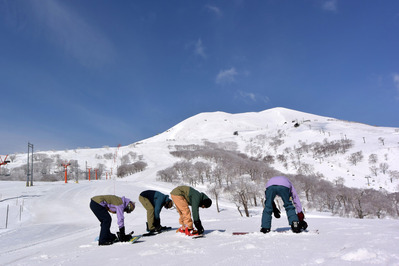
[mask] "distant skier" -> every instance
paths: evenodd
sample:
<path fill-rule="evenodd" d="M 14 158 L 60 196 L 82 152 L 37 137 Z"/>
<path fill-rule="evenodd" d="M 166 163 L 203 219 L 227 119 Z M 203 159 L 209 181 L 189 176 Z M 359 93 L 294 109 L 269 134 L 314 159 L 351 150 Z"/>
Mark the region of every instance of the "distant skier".
<path fill-rule="evenodd" d="M 204 230 L 199 215 L 199 207 L 205 208 L 209 208 L 212 204 L 212 200 L 205 194 L 198 191 L 191 187 L 187 186 L 179 186 L 171 191 L 171 196 L 173 201 L 180 216 L 179 221 L 181 225 L 177 232 L 185 233 L 187 235 L 196 235 L 203 234 Z M 194 224 L 197 230 L 194 229 L 193 225 L 193 221 L 191 218 L 191 214 L 189 206 L 191 206 L 192 214 L 193 214 Z"/>
<path fill-rule="evenodd" d="M 99 245 L 111 245 L 117 240 L 124 242 L 129 240 L 131 237 L 131 235 L 125 235 L 124 212 L 131 213 L 135 208 L 135 204 L 127 198 L 123 197 L 119 197 L 114 195 L 100 195 L 91 197 L 90 208 L 101 223 L 100 225 L 101 227 L 99 238 Z M 108 212 L 115 213 L 117 214 L 117 221 L 119 228 L 119 237 L 111 233 L 110 230 L 112 219 Z"/>
<path fill-rule="evenodd" d="M 281 197 L 284 203 L 284 207 L 286 211 L 288 220 L 291 227 L 292 231 L 296 233 L 300 233 L 302 229 L 305 230 L 308 226 L 304 219 L 304 215 L 302 210 L 302 206 L 300 200 L 294 187 L 288 178 L 283 176 L 277 176 L 272 178 L 266 183 L 265 200 L 265 205 L 262 216 L 261 232 L 266 233 L 270 232 L 273 209 L 272 203 L 274 202 L 274 199 L 277 195 Z M 291 202 L 290 197 L 292 198 L 293 203 Z"/>
<path fill-rule="evenodd" d="M 161 226 L 160 217 L 160 213 L 163 207 L 168 209 L 173 207 L 173 203 L 169 196 L 162 193 L 158 191 L 151 190 L 147 190 L 140 193 L 139 200 L 144 207 L 147 211 L 147 229 L 150 233 L 154 232 L 158 232 L 167 228 Z"/>

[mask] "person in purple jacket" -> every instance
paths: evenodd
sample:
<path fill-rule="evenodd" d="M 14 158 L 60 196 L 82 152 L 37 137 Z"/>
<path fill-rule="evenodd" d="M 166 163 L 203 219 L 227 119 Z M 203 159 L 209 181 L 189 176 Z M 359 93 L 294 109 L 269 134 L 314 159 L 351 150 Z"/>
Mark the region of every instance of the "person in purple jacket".
<path fill-rule="evenodd" d="M 113 244 L 117 240 L 124 242 L 130 240 L 131 235 L 125 235 L 124 212 L 131 213 L 135 208 L 135 204 L 127 198 L 123 197 L 119 197 L 114 195 L 100 195 L 91 197 L 90 208 L 101 223 L 100 225 L 101 227 L 99 238 L 99 245 L 109 245 Z M 112 224 L 112 218 L 108 212 L 116 213 L 117 217 L 117 221 L 119 228 L 119 232 L 118 237 L 110 232 L 111 222 Z"/>
<path fill-rule="evenodd" d="M 273 209 L 272 205 L 276 196 L 280 196 L 284 203 L 284 207 L 286 211 L 288 220 L 290 225 L 293 232 L 298 233 L 307 228 L 307 224 L 304 220 L 304 215 L 302 209 L 302 205 L 299 198 L 297 193 L 294 187 L 288 178 L 283 176 L 272 177 L 266 184 L 265 199 L 265 205 L 262 216 L 261 232 L 266 233 L 270 232 Z"/>

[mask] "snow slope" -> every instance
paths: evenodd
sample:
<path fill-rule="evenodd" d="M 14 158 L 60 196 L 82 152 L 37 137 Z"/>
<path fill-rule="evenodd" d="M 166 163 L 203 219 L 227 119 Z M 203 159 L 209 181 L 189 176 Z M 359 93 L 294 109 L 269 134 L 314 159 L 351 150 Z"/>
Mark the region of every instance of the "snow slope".
<path fill-rule="evenodd" d="M 306 219 L 309 225 L 309 233 L 295 234 L 289 231 L 285 214 L 279 219 L 273 219 L 272 230 L 282 231 L 265 235 L 259 232 L 262 208 L 255 209 L 251 218 L 240 217 L 234 206 L 226 201 L 221 203 L 222 212 L 217 213 L 215 206 L 200 210 L 200 215 L 207 234 L 205 238 L 194 240 L 170 230 L 158 236 L 144 238 L 136 244 L 120 243 L 109 246 L 98 246 L 94 240 L 99 232 L 99 223 L 89 209 L 90 197 L 99 194 L 109 194 L 124 195 L 136 201 L 140 192 L 146 189 L 156 189 L 169 194 L 174 185 L 156 182 L 148 182 L 145 172 L 134 176 L 121 180 L 82 181 L 78 183 L 38 183 L 34 186 L 27 188 L 24 182 L 0 182 L 1 189 L 0 218 L 4 219 L 5 204 L 16 210 L 23 204 L 22 222 L 14 213 L 10 219 L 8 230 L 4 228 L 4 224 L 0 224 L 0 265 L 7 265 L 186 265 L 366 265 L 399 265 L 399 254 L 396 245 L 399 239 L 399 221 L 387 219 L 378 220 L 338 218 L 322 213 L 306 213 Z M 125 216 L 126 230 L 133 230 L 137 233 L 144 233 L 146 218 L 145 210 L 139 202 L 134 212 Z M 163 210 L 161 214 L 162 224 L 178 228 L 178 215 L 175 210 Z M 236 231 L 249 231 L 254 233 L 234 237 L 231 233 Z M 112 232 L 117 230 L 116 218 L 113 216 Z M 316 228 L 320 233 L 315 233 Z"/>

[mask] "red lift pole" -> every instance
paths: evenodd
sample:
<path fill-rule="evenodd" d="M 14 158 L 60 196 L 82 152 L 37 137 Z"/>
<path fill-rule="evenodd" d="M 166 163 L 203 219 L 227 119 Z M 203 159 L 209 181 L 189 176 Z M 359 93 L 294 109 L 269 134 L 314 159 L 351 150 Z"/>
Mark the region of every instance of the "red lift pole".
<path fill-rule="evenodd" d="M 1 159 L 1 155 L 0 158 L 0 166 L 3 165 L 5 165 L 11 161 L 7 160 L 8 155 L 7 154 L 4 160 Z"/>
<path fill-rule="evenodd" d="M 7 160 L 8 155 L 7 154 L 4 160 L 1 159 L 1 155 L 0 158 L 0 172 L 1 170 L 1 166 L 4 165 L 5 165 L 11 161 Z"/>
<path fill-rule="evenodd" d="M 98 169 L 94 169 L 95 171 L 96 180 L 98 180 L 98 176 L 97 175 Z"/>
<path fill-rule="evenodd" d="M 91 178 L 91 171 L 90 173 L 91 169 L 92 168 L 88 168 L 88 172 L 89 170 L 88 175 L 88 179 L 90 182 Z"/>
<path fill-rule="evenodd" d="M 66 164 L 62 164 L 60 165 L 64 166 L 65 172 L 65 183 L 67 183 L 67 167 L 71 165 L 70 163 Z"/>

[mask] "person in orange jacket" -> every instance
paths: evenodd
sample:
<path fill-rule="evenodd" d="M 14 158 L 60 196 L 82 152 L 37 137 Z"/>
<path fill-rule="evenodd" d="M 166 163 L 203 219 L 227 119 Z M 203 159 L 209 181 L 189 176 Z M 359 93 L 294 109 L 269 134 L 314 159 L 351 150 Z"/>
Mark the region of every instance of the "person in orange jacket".
<path fill-rule="evenodd" d="M 212 204 L 212 200 L 205 194 L 198 191 L 191 187 L 187 186 L 179 186 L 172 190 L 171 195 L 173 201 L 180 216 L 179 221 L 181 227 L 176 232 L 181 232 L 187 235 L 198 235 L 203 234 L 204 230 L 199 215 L 199 207 L 205 208 L 209 208 Z M 191 206 L 194 222 L 194 224 L 197 230 L 194 229 L 193 222 L 191 218 L 191 214 L 189 206 Z"/>

